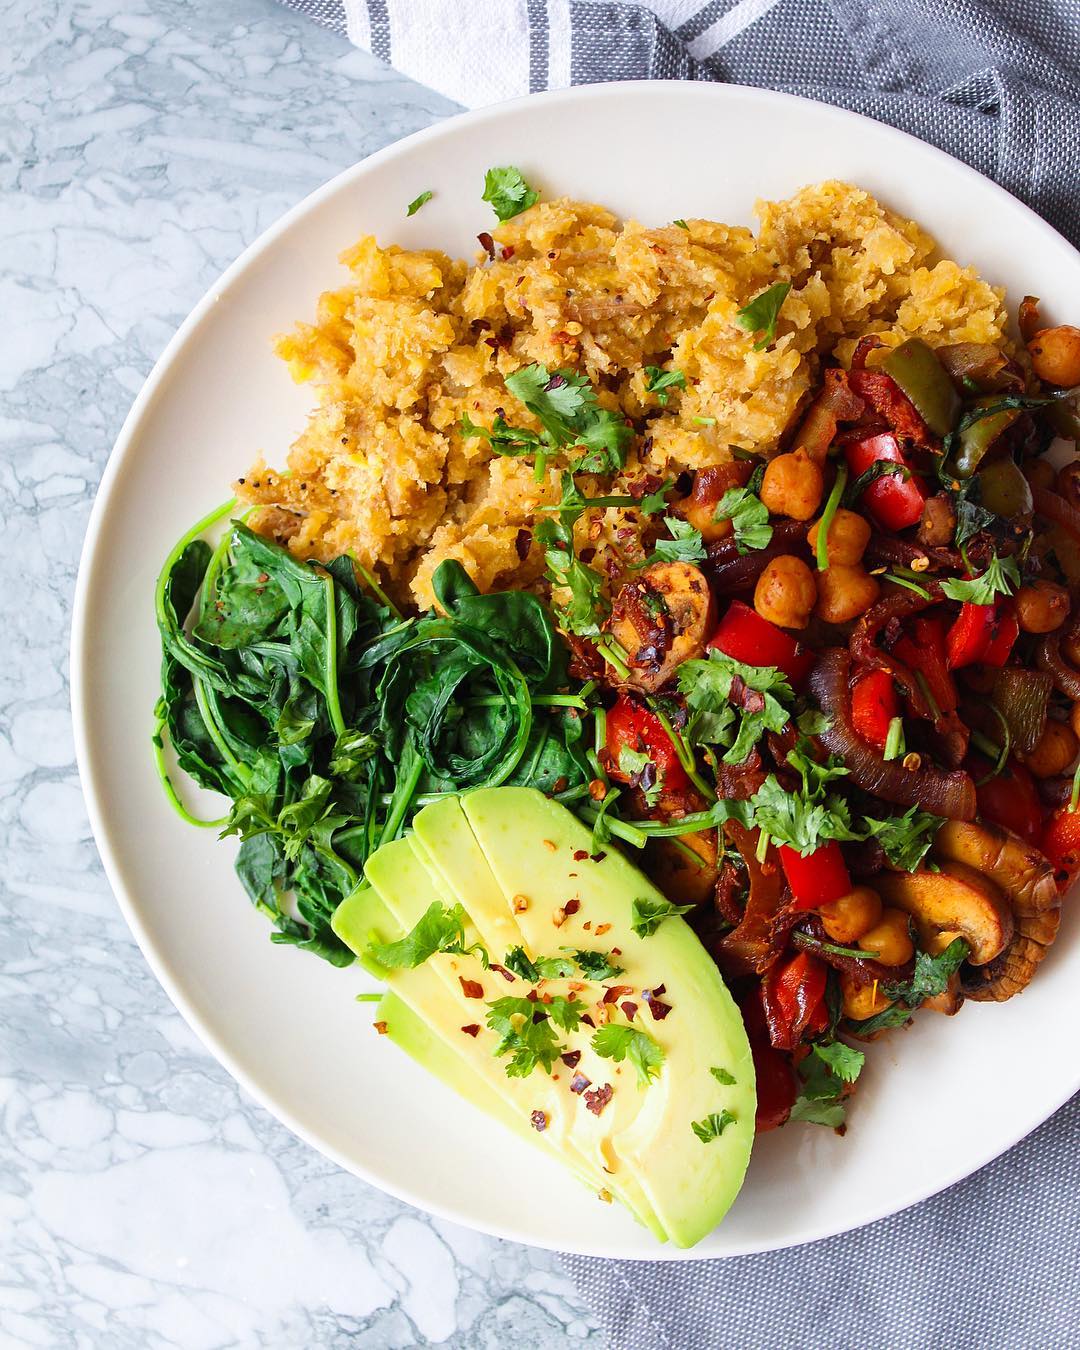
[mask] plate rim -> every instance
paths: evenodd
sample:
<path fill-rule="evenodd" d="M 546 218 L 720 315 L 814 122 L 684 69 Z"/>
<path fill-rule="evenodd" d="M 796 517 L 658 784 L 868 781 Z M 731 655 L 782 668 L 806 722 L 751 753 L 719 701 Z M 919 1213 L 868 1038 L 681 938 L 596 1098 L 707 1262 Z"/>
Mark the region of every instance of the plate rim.
<path fill-rule="evenodd" d="M 559 1244 L 507 1225 L 468 1218 L 430 1194 L 418 1194 L 375 1175 L 357 1159 L 348 1158 L 295 1119 L 291 1110 L 264 1092 L 223 1039 L 210 1028 L 184 994 L 181 978 L 143 920 L 138 899 L 124 881 L 124 869 L 99 789 L 88 733 L 87 619 L 99 545 L 115 485 L 136 443 L 140 427 L 161 392 L 175 361 L 196 336 L 204 320 L 232 286 L 295 223 L 377 165 L 408 153 L 411 148 L 499 118 L 506 112 L 526 105 L 632 98 L 663 98 L 669 91 L 721 102 L 786 104 L 794 111 L 805 107 L 849 125 L 869 124 L 877 135 L 912 143 L 955 175 L 986 184 L 1016 205 L 1034 229 L 1074 253 L 1080 269 L 1080 252 L 1060 232 L 1007 189 L 944 150 L 898 128 L 843 107 L 779 91 L 707 81 L 637 80 L 603 82 L 541 92 L 454 114 L 388 144 L 337 173 L 297 202 L 262 231 L 208 287 L 159 354 L 127 413 L 111 449 L 97 487 L 81 547 L 73 599 L 69 649 L 69 685 L 76 766 L 92 835 L 109 887 L 141 953 L 172 1004 L 205 1049 L 259 1106 L 315 1151 L 374 1188 L 435 1217 L 497 1238 L 556 1252 L 596 1258 L 672 1262 L 722 1260 L 797 1247 L 863 1228 L 899 1213 L 967 1179 L 1031 1135 L 1080 1090 L 1080 1060 L 1060 1098 L 1008 1142 L 977 1151 L 974 1164 L 967 1156 L 931 1187 L 916 1184 L 852 1224 L 821 1222 L 816 1230 L 776 1241 L 749 1242 L 738 1251 L 717 1252 L 698 1247 L 683 1250 L 664 1244 L 646 1252 L 616 1253 L 587 1242 Z"/>

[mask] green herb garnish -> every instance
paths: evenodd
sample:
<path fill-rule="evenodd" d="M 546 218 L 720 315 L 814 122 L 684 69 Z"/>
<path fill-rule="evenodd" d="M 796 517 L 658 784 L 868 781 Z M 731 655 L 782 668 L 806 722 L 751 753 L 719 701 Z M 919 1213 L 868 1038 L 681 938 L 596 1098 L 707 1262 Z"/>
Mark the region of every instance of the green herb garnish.
<path fill-rule="evenodd" d="M 431 200 L 434 194 L 431 190 L 426 190 L 421 193 L 409 203 L 406 209 L 406 213 L 408 217 L 415 215 L 418 210 L 430 200 Z"/>
<path fill-rule="evenodd" d="M 791 282 L 776 282 L 760 293 L 737 313 L 736 323 L 749 333 L 763 335 L 754 345 L 754 350 L 763 350 L 775 340 L 777 323 L 782 306 L 791 288 Z"/>
<path fill-rule="evenodd" d="M 655 933 L 664 919 L 683 915 L 692 911 L 695 905 L 677 905 L 663 898 L 637 898 L 632 903 L 632 930 L 638 937 L 647 938 Z"/>
<path fill-rule="evenodd" d="M 686 378 L 684 372 L 678 369 L 665 370 L 656 366 L 645 366 L 645 373 L 647 377 L 646 392 L 657 394 L 657 400 L 660 406 L 667 406 L 670 396 L 668 392 L 671 388 L 686 389 Z"/>
<path fill-rule="evenodd" d="M 691 1123 L 691 1128 L 698 1139 L 704 1144 L 720 1137 L 726 1127 L 735 1121 L 736 1117 L 733 1113 L 725 1109 L 720 1112 L 712 1113 L 702 1120 Z"/>
<path fill-rule="evenodd" d="M 598 1056 L 620 1062 L 627 1059 L 637 1070 L 639 1085 L 646 1086 L 658 1076 L 665 1058 L 664 1051 L 648 1033 L 628 1025 L 610 1023 L 599 1028 L 591 1039 L 591 1046 Z"/>
<path fill-rule="evenodd" d="M 519 170 L 512 166 L 491 168 L 486 172 L 482 200 L 491 204 L 500 222 L 513 218 L 535 204 L 539 198 L 539 193 L 529 187 Z"/>
<path fill-rule="evenodd" d="M 985 571 L 971 580 L 949 579 L 941 581 L 941 590 L 949 599 L 980 605 L 992 605 L 998 595 L 1011 595 L 1020 582 L 1019 568 L 1015 558 L 999 556 L 995 554 Z"/>
<path fill-rule="evenodd" d="M 732 488 L 726 492 L 718 504 L 714 514 L 714 520 L 731 520 L 737 551 L 741 554 L 765 548 L 771 541 L 773 529 L 769 522 L 769 511 L 754 492 L 748 488 Z"/>
<path fill-rule="evenodd" d="M 870 834 L 882 847 L 889 861 L 893 866 L 909 872 L 916 871 L 932 845 L 944 819 L 913 806 L 903 815 L 880 819 L 865 817 L 863 823 L 868 827 Z"/>

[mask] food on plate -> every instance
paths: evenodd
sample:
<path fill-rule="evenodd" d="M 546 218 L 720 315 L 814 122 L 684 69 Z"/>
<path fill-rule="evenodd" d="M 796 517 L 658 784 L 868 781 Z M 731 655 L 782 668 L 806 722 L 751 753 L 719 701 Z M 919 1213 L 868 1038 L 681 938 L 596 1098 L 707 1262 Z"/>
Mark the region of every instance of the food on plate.
<path fill-rule="evenodd" d="M 937 251 L 929 236 L 855 187 L 828 182 L 759 208 L 760 232 L 694 219 L 648 229 L 591 204 L 541 200 L 516 170 L 494 169 L 484 192 L 499 217 L 474 265 L 364 240 L 343 256 L 352 278 L 277 347 L 298 379 L 312 381 L 317 405 L 280 473 L 259 462 L 236 482 L 237 499 L 194 526 L 169 554 L 155 596 L 164 657 L 154 745 L 164 787 L 184 818 L 238 838 L 237 873 L 277 940 L 382 980 L 375 1026 L 435 1075 L 676 1244 L 693 1243 L 721 1217 L 740 1186 L 753 1134 L 799 1120 L 841 1130 L 870 1042 L 927 1011 L 955 1015 L 966 1001 L 1005 1001 L 1028 986 L 1057 936 L 1063 896 L 1080 865 L 1080 370 L 1075 329 L 1047 321 L 1030 295 L 1011 330 L 1002 293 Z M 201 820 L 181 801 L 171 764 L 230 803 L 218 820 Z"/>
<path fill-rule="evenodd" d="M 367 863 L 367 883 L 338 908 L 333 927 L 375 975 L 387 982 L 393 1002 L 376 1010 L 391 1037 L 398 1000 L 441 1041 L 439 1054 L 455 1064 L 453 1086 L 469 1100 L 477 1077 L 503 1102 L 516 1102 L 515 1117 L 594 1188 L 617 1197 L 658 1236 L 688 1246 L 716 1227 L 742 1183 L 754 1134 L 754 1070 L 742 1018 L 715 965 L 690 927 L 640 872 L 615 851 L 592 853 L 591 831 L 566 808 L 530 788 L 497 788 L 444 799 L 418 812 L 410 835 L 382 846 Z M 406 1023 L 401 1046 L 412 1054 L 412 1023 Z M 442 945 L 425 959 L 437 933 Z"/>

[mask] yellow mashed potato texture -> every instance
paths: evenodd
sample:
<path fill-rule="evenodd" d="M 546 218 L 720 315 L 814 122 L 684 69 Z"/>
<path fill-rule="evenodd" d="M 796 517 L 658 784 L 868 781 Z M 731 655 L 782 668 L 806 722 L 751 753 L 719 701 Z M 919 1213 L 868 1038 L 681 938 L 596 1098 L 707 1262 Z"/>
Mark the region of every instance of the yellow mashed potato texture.
<path fill-rule="evenodd" d="M 536 420 L 507 392 L 503 378 L 529 363 L 575 368 L 596 387 L 601 405 L 622 411 L 638 432 L 625 473 L 666 477 L 730 460 L 734 449 L 769 455 L 783 442 L 815 387 L 826 357 L 846 365 L 860 336 L 878 334 L 891 345 L 917 334 L 932 344 L 1003 341 L 1006 319 L 1002 294 L 969 269 L 939 257 L 931 237 L 854 186 L 829 181 L 757 207 L 759 231 L 698 219 L 654 228 L 617 218 L 602 206 L 563 199 L 540 203 L 493 231 L 495 256 L 470 265 L 433 250 L 409 251 L 365 237 L 342 256 L 349 282 L 320 296 L 315 318 L 276 342 L 295 379 L 313 385 L 316 404 L 281 473 L 258 461 L 235 486 L 240 499 L 260 505 L 252 524 L 302 557 L 327 561 L 348 551 L 402 599 L 430 605 L 432 573 L 444 558 L 458 558 L 483 590 L 532 585 L 545 567 L 532 533 L 540 510 L 558 500 L 561 459 L 553 458 L 539 484 L 530 461 L 493 455 L 485 439 L 463 435 L 462 418 L 487 428 L 500 411 L 511 424 L 540 430 Z M 762 349 L 737 321 L 738 310 L 778 280 L 790 283 L 773 342 Z M 623 513 L 613 509 L 590 526 L 597 551 L 619 539 Z M 650 394 L 646 366 L 681 370 L 687 386 Z"/>

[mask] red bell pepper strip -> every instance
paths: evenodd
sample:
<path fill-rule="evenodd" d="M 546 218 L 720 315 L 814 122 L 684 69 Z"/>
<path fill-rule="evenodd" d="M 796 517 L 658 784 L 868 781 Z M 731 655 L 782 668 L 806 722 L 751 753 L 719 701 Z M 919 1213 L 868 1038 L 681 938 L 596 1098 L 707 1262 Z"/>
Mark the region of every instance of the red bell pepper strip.
<path fill-rule="evenodd" d="M 883 670 L 874 670 L 861 677 L 852 688 L 852 719 L 856 731 L 861 738 L 881 751 L 885 750 L 891 721 L 899 715 L 899 703 L 891 673 Z"/>
<path fill-rule="evenodd" d="M 785 1123 L 798 1094 L 798 1081 L 790 1055 L 771 1046 L 762 1003 L 760 986 L 756 986 L 740 1005 L 751 1050 L 756 1079 L 757 1106 L 755 1124 L 757 1133 L 762 1133 L 778 1127 Z"/>
<path fill-rule="evenodd" d="M 1043 831 L 1044 811 L 1033 779 L 1029 771 L 1011 756 L 1002 772 L 982 784 L 978 783 L 991 769 L 990 763 L 982 757 L 972 754 L 965 759 L 965 766 L 977 782 L 978 815 L 983 819 L 1013 832 L 1029 843 L 1037 845 Z"/>
<path fill-rule="evenodd" d="M 793 908 L 801 910 L 812 909 L 848 894 L 853 888 L 838 842 L 831 840 L 821 845 L 811 854 L 803 856 L 796 850 L 782 844 L 778 850 L 782 867 L 794 898 Z"/>
<path fill-rule="evenodd" d="M 1043 834 L 1040 847 L 1058 875 L 1059 889 L 1064 889 L 1080 869 L 1080 811 L 1072 812 L 1065 806 L 1056 811 L 1047 824 Z"/>
<path fill-rule="evenodd" d="M 939 711 L 944 714 L 954 712 L 958 705 L 957 692 L 947 664 L 946 629 L 942 618 L 934 616 L 917 616 L 911 626 L 911 633 L 902 635 L 891 649 L 914 673 L 921 674 Z"/>
<path fill-rule="evenodd" d="M 776 1049 L 793 1050 L 798 1046 L 807 1031 L 821 1029 L 820 1018 L 825 996 L 827 968 L 823 962 L 806 952 L 801 952 L 790 961 L 773 966 L 762 980 L 761 997 L 771 1043 Z"/>
<path fill-rule="evenodd" d="M 792 686 L 797 688 L 807 676 L 814 662 L 814 654 L 789 635 L 759 615 L 744 602 L 733 600 L 707 645 L 745 664 L 756 666 L 773 666 L 786 674 Z"/>
<path fill-rule="evenodd" d="M 675 792 L 690 787 L 690 780 L 679 760 L 674 746 L 658 717 L 631 696 L 620 694 L 612 708 L 606 713 L 606 748 L 609 756 L 613 775 L 619 777 L 620 751 L 624 748 L 646 753 L 654 765 L 665 792 Z"/>
<path fill-rule="evenodd" d="M 998 667 L 1004 665 L 1019 634 L 1019 628 L 1011 607 L 1006 605 L 981 605 L 965 602 L 946 639 L 948 668 L 954 670 L 978 662 Z"/>
<path fill-rule="evenodd" d="M 862 503 L 880 527 L 893 531 L 899 531 L 917 523 L 922 517 L 927 494 L 917 478 L 890 473 L 882 476 L 869 485 L 862 493 Z M 901 450 L 898 438 L 894 433 L 886 432 L 849 442 L 844 449 L 852 478 L 857 478 L 877 462 L 888 461 L 910 468 Z"/>

